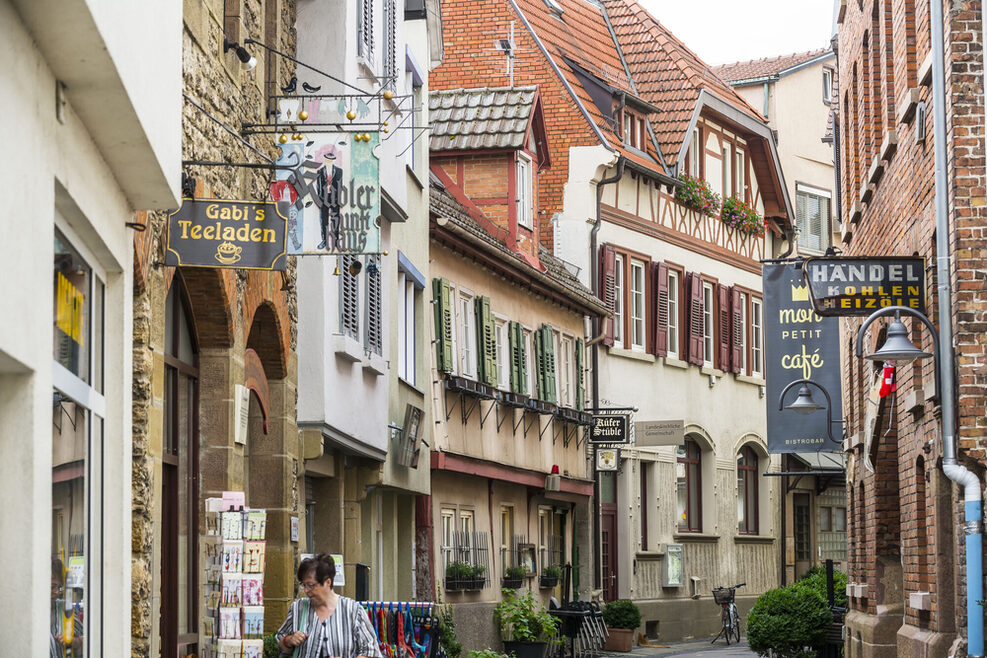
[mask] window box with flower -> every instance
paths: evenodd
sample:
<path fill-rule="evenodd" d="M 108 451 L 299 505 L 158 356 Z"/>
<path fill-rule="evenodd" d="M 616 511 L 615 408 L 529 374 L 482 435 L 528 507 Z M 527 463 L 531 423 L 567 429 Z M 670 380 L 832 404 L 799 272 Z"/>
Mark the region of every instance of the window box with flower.
<path fill-rule="evenodd" d="M 720 209 L 720 196 L 712 191 L 708 182 L 701 178 L 691 176 L 684 173 L 680 178 L 681 184 L 675 189 L 675 199 L 689 208 L 709 217 L 715 217 Z"/>
<path fill-rule="evenodd" d="M 758 212 L 745 202 L 734 197 L 728 197 L 723 201 L 719 219 L 727 226 L 745 235 L 760 237 L 764 235 L 766 222 Z"/>

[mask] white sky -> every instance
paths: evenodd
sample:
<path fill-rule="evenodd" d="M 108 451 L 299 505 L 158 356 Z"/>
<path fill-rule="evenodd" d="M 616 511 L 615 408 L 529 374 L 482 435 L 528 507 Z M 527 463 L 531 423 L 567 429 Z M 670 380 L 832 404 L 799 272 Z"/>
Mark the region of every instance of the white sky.
<path fill-rule="evenodd" d="M 638 0 L 647 10 L 708 64 L 713 65 L 807 51 L 828 46 L 832 32 L 833 0 Z"/>

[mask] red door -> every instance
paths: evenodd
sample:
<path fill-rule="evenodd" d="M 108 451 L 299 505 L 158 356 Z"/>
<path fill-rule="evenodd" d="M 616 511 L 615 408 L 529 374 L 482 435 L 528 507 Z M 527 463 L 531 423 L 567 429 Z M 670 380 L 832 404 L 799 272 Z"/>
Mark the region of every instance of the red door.
<path fill-rule="evenodd" d="M 616 505 L 603 503 L 601 507 L 601 582 L 604 601 L 612 601 L 617 599 L 618 574 L 617 567 L 617 542 Z"/>

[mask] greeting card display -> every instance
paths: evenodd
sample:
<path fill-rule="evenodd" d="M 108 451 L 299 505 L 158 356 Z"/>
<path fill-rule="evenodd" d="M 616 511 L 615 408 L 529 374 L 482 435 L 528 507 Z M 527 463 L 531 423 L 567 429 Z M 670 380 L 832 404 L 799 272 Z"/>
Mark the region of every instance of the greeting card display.
<path fill-rule="evenodd" d="M 238 573 L 242 571 L 242 562 L 243 546 L 242 542 L 233 543 L 225 542 L 222 546 L 222 571 L 225 573 Z"/>
<path fill-rule="evenodd" d="M 264 610 L 263 606 L 243 606 L 243 638 L 263 638 L 264 632 L 263 623 L 264 625 Z"/>
<path fill-rule="evenodd" d="M 254 640 L 243 640 L 242 645 L 243 652 L 242 653 L 242 658 L 263 658 L 263 639 L 256 639 Z"/>
<path fill-rule="evenodd" d="M 262 540 L 266 539 L 266 520 L 267 514 L 265 510 L 249 510 L 246 514 L 246 528 L 244 534 L 244 539 L 249 540 Z"/>
<path fill-rule="evenodd" d="M 220 608 L 220 639 L 239 639 L 242 637 L 241 628 L 241 609 L 238 607 Z"/>
<path fill-rule="evenodd" d="M 243 574 L 242 579 L 242 605 L 247 606 L 263 606 L 263 574 Z"/>

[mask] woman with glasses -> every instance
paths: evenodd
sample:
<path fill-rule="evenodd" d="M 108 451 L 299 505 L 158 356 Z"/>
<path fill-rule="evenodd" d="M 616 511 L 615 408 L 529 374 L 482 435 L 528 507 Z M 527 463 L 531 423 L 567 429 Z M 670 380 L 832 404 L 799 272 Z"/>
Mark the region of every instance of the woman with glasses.
<path fill-rule="evenodd" d="M 333 581 L 335 574 L 335 564 L 330 555 L 322 554 L 302 561 L 297 572 L 298 580 L 307 597 L 295 600 L 291 605 L 286 619 L 275 636 L 282 654 L 293 654 L 298 658 L 383 658 L 366 612 L 361 605 L 352 599 L 338 595 L 333 589 Z"/>

